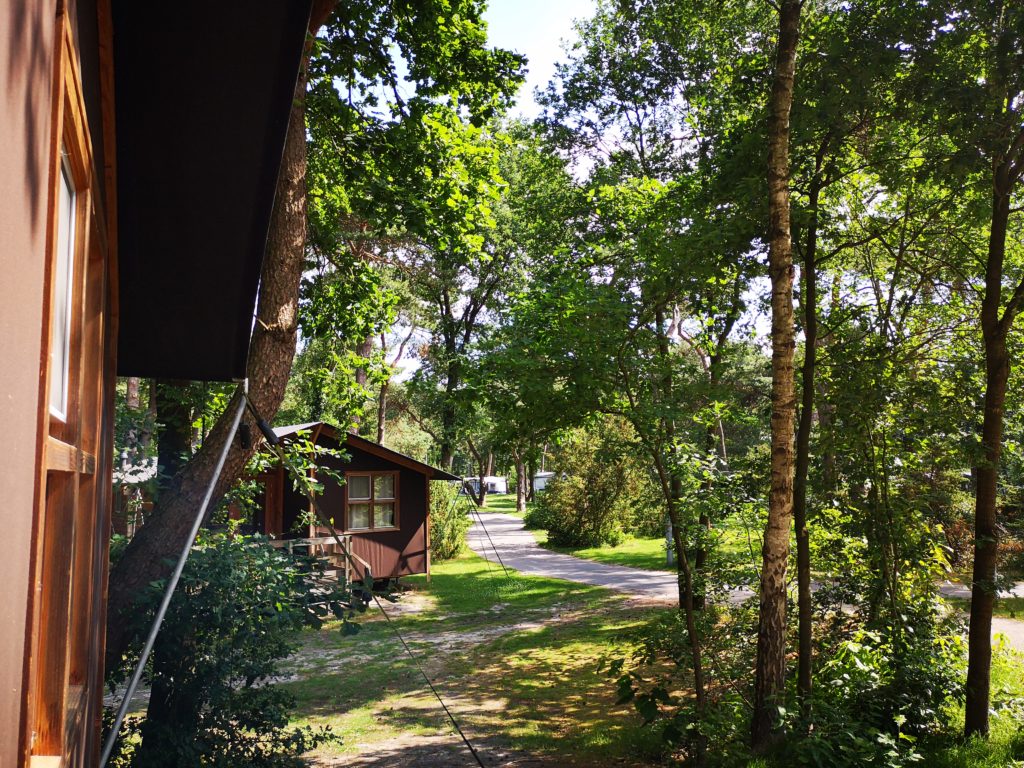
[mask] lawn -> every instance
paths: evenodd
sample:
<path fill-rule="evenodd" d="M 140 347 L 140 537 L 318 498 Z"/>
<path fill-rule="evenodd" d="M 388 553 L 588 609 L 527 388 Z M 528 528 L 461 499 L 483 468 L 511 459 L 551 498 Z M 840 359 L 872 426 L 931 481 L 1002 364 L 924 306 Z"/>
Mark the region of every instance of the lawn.
<path fill-rule="evenodd" d="M 600 659 L 630 650 L 629 632 L 652 616 L 652 608 L 639 608 L 619 596 L 599 588 L 514 573 L 508 578 L 494 565 L 470 553 L 454 561 L 435 565 L 429 585 L 423 578 L 409 579 L 410 590 L 395 606 L 384 604 L 395 616 L 393 625 L 402 632 L 471 739 L 486 749 L 540 756 L 558 765 L 636 765 L 657 755 L 659 747 L 639 722 L 631 705 L 615 705 L 614 681 L 598 672 Z M 342 740 L 313 754 L 314 761 L 328 762 L 332 756 L 392 748 L 392 744 L 426 744 L 449 737 L 452 728 L 386 622 L 374 608 L 360 621 L 361 631 L 346 637 L 335 626 L 302 635 L 303 647 L 291 667 L 300 679 L 282 684 L 298 699 L 297 724 L 328 725 Z M 393 764 L 410 760 L 405 752 Z"/>
<path fill-rule="evenodd" d="M 522 517 L 523 513 L 516 512 L 516 493 L 509 494 L 490 494 L 486 497 L 486 501 L 484 511 L 508 514 Z M 528 510 L 532 502 L 527 504 Z"/>
<path fill-rule="evenodd" d="M 1020 597 L 996 597 L 993 613 L 995 616 L 1012 619 L 1024 620 L 1024 598 Z M 949 603 L 965 613 L 970 612 L 970 599 L 966 598 L 952 598 L 945 598 Z"/>
<path fill-rule="evenodd" d="M 540 546 L 597 562 L 650 570 L 674 570 L 675 566 L 666 562 L 665 538 L 661 536 L 652 538 L 628 537 L 619 545 L 581 548 L 561 548 L 547 543 L 547 531 L 532 531 Z M 716 547 L 718 552 L 733 562 L 753 562 L 751 552 L 759 556 L 760 540 L 748 539 L 747 532 L 741 521 L 730 519 L 719 524 L 714 530 L 718 537 Z"/>

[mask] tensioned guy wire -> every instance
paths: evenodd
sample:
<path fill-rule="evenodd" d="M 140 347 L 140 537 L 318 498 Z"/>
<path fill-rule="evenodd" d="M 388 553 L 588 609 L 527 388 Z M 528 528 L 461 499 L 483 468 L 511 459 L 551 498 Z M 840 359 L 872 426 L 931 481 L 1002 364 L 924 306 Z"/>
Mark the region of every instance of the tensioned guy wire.
<path fill-rule="evenodd" d="M 229 451 L 235 439 L 241 419 L 247 403 L 248 378 L 240 384 L 239 390 L 240 398 L 227 437 L 222 448 L 212 476 L 198 510 L 190 533 L 165 588 L 164 594 L 134 672 L 130 680 L 103 748 L 99 768 L 105 768 L 115 745 L 131 699 L 137 689 L 174 592 L 204 519 L 216 485 L 220 478 Z"/>
<path fill-rule="evenodd" d="M 462 729 L 458 721 L 424 670 L 417 655 L 412 650 L 373 591 L 373 579 L 371 569 L 363 562 L 363 569 L 369 582 L 369 592 L 378 608 L 385 618 L 389 627 L 398 639 L 418 672 L 437 700 L 458 734 L 480 768 L 486 768 L 475 748 Z M 307 496 L 315 513 L 323 525 L 327 527 L 342 553 L 354 568 L 359 565 L 341 539 L 331 520 L 322 510 L 314 495 L 307 491 Z M 287 464 L 286 457 L 277 445 L 277 438 L 271 433 L 267 441 L 283 463 Z M 250 403 L 250 405 L 259 422 L 263 423 Z"/>
<path fill-rule="evenodd" d="M 508 570 L 503 561 L 483 520 L 480 512 L 480 508 L 472 494 L 468 494 L 472 502 L 474 511 L 481 528 L 484 532 L 498 562 L 501 566 L 504 572 L 506 577 L 509 577 Z M 485 560 L 487 559 L 485 554 Z"/>

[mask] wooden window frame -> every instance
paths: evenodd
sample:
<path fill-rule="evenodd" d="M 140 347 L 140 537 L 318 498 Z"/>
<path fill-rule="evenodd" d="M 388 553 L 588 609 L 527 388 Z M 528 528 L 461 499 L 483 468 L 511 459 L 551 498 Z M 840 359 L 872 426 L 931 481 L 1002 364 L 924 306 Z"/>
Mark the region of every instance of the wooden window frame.
<path fill-rule="evenodd" d="M 397 470 L 362 470 L 345 472 L 344 499 L 344 534 L 356 534 L 398 530 L 401 526 L 400 513 L 400 485 L 401 472 Z M 394 521 L 392 525 L 386 526 L 376 526 L 375 513 L 375 506 L 378 502 L 375 496 L 374 485 L 374 478 L 387 475 L 394 476 L 394 497 L 380 500 L 380 503 L 392 503 L 394 507 Z M 370 499 L 361 499 L 350 502 L 348 494 L 349 477 L 369 477 Z M 365 528 L 350 528 L 350 505 L 363 503 L 369 504 L 370 510 L 370 526 Z"/>
<path fill-rule="evenodd" d="M 107 193 L 113 195 L 112 168 L 96 169 L 68 3 L 58 3 L 53 78 L 45 281 L 43 312 L 37 457 L 37 497 L 33 530 L 33 587 L 30 595 L 22 724 L 22 758 L 27 764 L 83 766 L 95 761 L 97 709 L 102 706 L 102 629 L 109 522 L 110 442 L 109 413 L 114 377 L 114 330 L 116 326 L 116 256 L 108 234 L 114 218 L 97 198 L 98 173 L 106 173 Z M 62 414 L 51 408 L 50 376 L 59 375 L 50 353 L 54 343 L 54 308 L 68 297 L 55 295 L 60 230 L 59 201 L 65 174 L 74 191 L 67 339 L 66 397 Z M 102 106 L 105 148 L 110 152 L 113 114 L 110 99 L 109 57 L 101 63 L 105 102 Z M 101 25 L 101 37 L 109 42 L 109 25 Z M 101 0 L 100 21 L 109 20 Z"/>

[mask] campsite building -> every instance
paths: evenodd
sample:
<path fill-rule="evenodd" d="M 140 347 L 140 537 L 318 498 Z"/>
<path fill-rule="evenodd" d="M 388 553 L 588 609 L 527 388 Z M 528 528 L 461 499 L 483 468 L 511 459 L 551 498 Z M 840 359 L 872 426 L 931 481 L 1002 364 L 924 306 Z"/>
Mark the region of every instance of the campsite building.
<path fill-rule="evenodd" d="M 340 456 L 320 455 L 316 464 L 328 467 L 345 480 L 343 484 L 326 475 L 316 478 L 324 487 L 316 503 L 359 559 L 369 564 L 375 579 L 389 579 L 408 575 L 429 573 L 429 528 L 430 482 L 434 480 L 460 480 L 458 476 L 433 467 L 354 434 L 347 434 L 326 423 L 319 422 L 276 428 L 275 433 L 283 440 L 293 439 L 300 434 L 315 444 L 340 452 Z M 293 487 L 282 466 L 260 477 L 264 490 L 262 514 L 257 522 L 259 531 L 278 539 L 325 540 L 330 534 L 329 528 L 318 524 L 309 499 Z"/>
<path fill-rule="evenodd" d="M 4 91 L 0 115 L 0 265 L 0 418 L 8 447 L 0 477 L 0 522 L 6 547 L 0 567 L 0 767 L 95 766 L 98 762 L 113 458 L 115 375 L 230 381 L 244 376 L 257 289 L 280 164 L 309 18 L 311 0 L 183 0 L 171 4 L 130 0 L 18 0 L 0 3 L 0 80 Z"/>

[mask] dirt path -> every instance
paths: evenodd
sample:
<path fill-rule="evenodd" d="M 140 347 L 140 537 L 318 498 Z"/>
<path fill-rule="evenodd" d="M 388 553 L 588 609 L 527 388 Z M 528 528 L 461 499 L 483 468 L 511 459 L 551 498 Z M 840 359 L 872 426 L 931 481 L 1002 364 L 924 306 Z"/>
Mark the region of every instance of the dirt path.
<path fill-rule="evenodd" d="M 603 564 L 548 550 L 539 546 L 530 531 L 524 529 L 522 519 L 508 514 L 481 512 L 482 526 L 476 521 L 468 533 L 469 546 L 476 553 L 492 561 L 501 560 L 506 566 L 527 573 L 585 583 L 658 600 L 675 601 L 678 595 L 676 576 L 672 572 L 647 570 Z M 1024 620 L 994 617 L 992 635 L 1003 634 L 1011 648 L 1024 652 Z M 948 582 L 939 587 L 940 593 L 947 597 L 970 598 L 970 590 L 962 585 Z M 738 589 L 730 592 L 730 599 L 740 601 L 753 595 L 749 589 Z M 1015 585 L 1006 595 L 1024 596 L 1024 582 Z"/>

